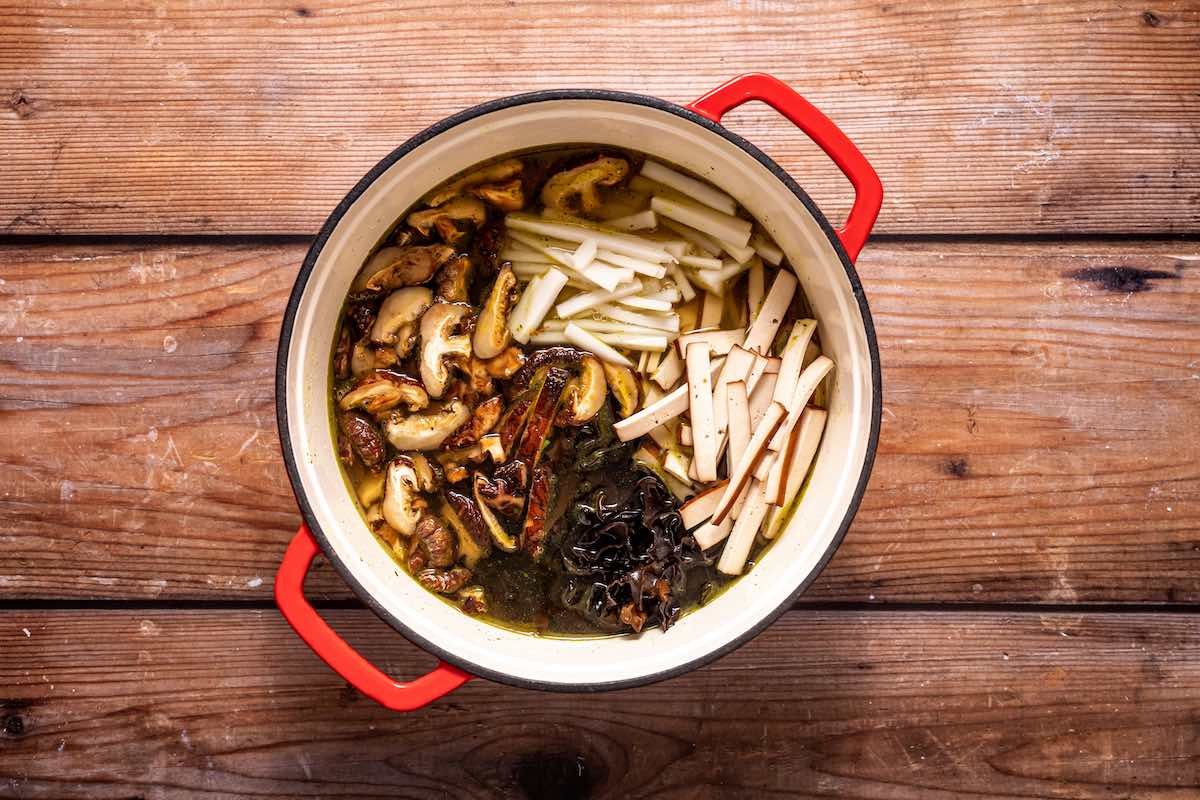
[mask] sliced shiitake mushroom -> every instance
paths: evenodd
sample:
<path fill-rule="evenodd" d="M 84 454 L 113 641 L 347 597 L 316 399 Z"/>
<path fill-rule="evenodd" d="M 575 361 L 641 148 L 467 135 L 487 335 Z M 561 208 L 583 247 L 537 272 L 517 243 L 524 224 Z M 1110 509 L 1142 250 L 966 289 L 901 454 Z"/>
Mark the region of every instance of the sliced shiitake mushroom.
<path fill-rule="evenodd" d="M 415 528 L 415 540 L 426 551 L 428 567 L 443 568 L 452 565 L 457 558 L 456 541 L 455 535 L 450 531 L 432 514 L 424 513 L 420 518 Z"/>
<path fill-rule="evenodd" d="M 469 420 L 471 412 L 467 405 L 460 400 L 454 399 L 435 408 L 429 409 L 422 413 L 408 414 L 394 410 L 384 423 L 384 430 L 388 440 L 398 450 L 428 451 L 437 449 L 455 431 Z"/>
<path fill-rule="evenodd" d="M 433 294 L 428 288 L 415 286 L 400 289 L 389 294 L 382 304 L 371 328 L 371 340 L 377 344 L 392 345 L 399 356 L 404 357 L 408 355 L 416 341 L 417 321 L 433 302 Z"/>
<path fill-rule="evenodd" d="M 525 354 L 519 347 L 510 346 L 496 356 L 485 361 L 485 367 L 488 374 L 494 378 L 505 379 L 510 377 L 518 371 L 525 363 Z"/>
<path fill-rule="evenodd" d="M 473 197 L 459 196 L 441 205 L 409 214 L 406 223 L 426 237 L 435 229 L 444 242 L 451 245 L 457 245 L 475 228 L 484 222 L 487 216 L 487 209 L 482 201 Z"/>
<path fill-rule="evenodd" d="M 480 198 L 489 204 L 505 212 L 517 211 L 523 208 L 525 204 L 525 200 L 522 180 L 519 178 L 503 183 L 478 186 L 470 190 L 473 195 Z"/>
<path fill-rule="evenodd" d="M 515 552 L 519 546 L 516 538 L 509 534 L 497 516 L 485 502 L 481 494 L 488 483 L 487 477 L 476 473 L 473 480 L 473 494 L 476 505 L 479 509 L 481 517 L 496 547 L 506 552 Z"/>
<path fill-rule="evenodd" d="M 515 158 L 511 158 L 473 170 L 454 180 L 428 197 L 426 202 L 431 206 L 439 206 L 457 195 L 468 187 L 509 180 L 521 174 L 524 168 L 523 162 Z"/>
<path fill-rule="evenodd" d="M 503 398 L 496 396 L 485 401 L 476 407 L 469 422 L 449 437 L 445 442 L 445 446 L 455 448 L 478 442 L 481 437 L 492 430 L 500 418 L 503 408 Z"/>
<path fill-rule="evenodd" d="M 411 411 L 417 411 L 427 407 L 430 398 L 420 382 L 408 376 L 387 370 L 374 370 L 360 376 L 349 391 L 340 399 L 339 406 L 345 410 L 360 407 L 372 414 L 379 414 L 397 407 L 403 403 Z"/>
<path fill-rule="evenodd" d="M 588 355 L 580 360 L 577 375 L 571 379 L 564 393 L 562 404 L 556 418 L 556 422 L 561 425 L 578 426 L 590 421 L 599 411 L 605 401 L 607 394 L 607 383 L 602 363 L 598 358 Z"/>
<path fill-rule="evenodd" d="M 388 463 L 382 507 L 383 516 L 389 525 L 403 535 L 408 536 L 413 534 L 424 510 L 424 504 L 419 500 L 417 479 L 411 459 L 404 456 L 398 456 Z"/>
<path fill-rule="evenodd" d="M 550 178 L 542 189 L 541 196 L 542 202 L 548 207 L 563 213 L 593 213 L 602 202 L 598 187 L 611 187 L 621 182 L 629 172 L 629 163 L 624 159 L 607 156 L 601 156 L 589 162 L 574 168 L 558 173 Z"/>
<path fill-rule="evenodd" d="M 425 569 L 418 571 L 415 575 L 417 582 L 427 590 L 443 594 L 452 594 L 461 590 L 470 580 L 473 573 L 465 567 L 458 566 L 447 570 Z"/>
<path fill-rule="evenodd" d="M 338 414 L 338 425 L 342 436 L 353 452 L 369 470 L 376 471 L 382 467 L 386 456 L 386 449 L 383 438 L 373 421 L 363 413 L 353 411 Z"/>
<path fill-rule="evenodd" d="M 500 355 L 512 339 L 508 326 L 508 319 L 517 281 L 510 265 L 506 264 L 498 274 L 487 299 L 479 315 L 473 337 L 474 352 L 480 359 L 490 359 Z"/>
<path fill-rule="evenodd" d="M 470 284 L 474 273 L 474 265 L 470 257 L 465 254 L 460 254 L 443 265 L 437 275 L 437 296 L 440 301 L 447 302 L 465 302 L 469 301 Z"/>
<path fill-rule="evenodd" d="M 453 490 L 446 490 L 443 494 L 445 501 L 444 511 L 446 518 L 457 531 L 459 539 L 459 552 L 467 566 L 472 568 L 479 559 L 489 554 L 492 548 L 492 539 L 478 506 L 472 496 Z"/>
<path fill-rule="evenodd" d="M 640 388 L 637 379 L 632 370 L 621 365 L 604 362 L 603 367 L 608 382 L 608 386 L 617 403 L 618 414 L 623 418 L 632 414 L 638 409 L 640 398 Z"/>
<path fill-rule="evenodd" d="M 449 379 L 448 359 L 464 365 L 471 355 L 471 341 L 468 335 L 453 333 L 461 327 L 468 310 L 466 306 L 443 303 L 436 303 L 425 312 L 420 323 L 421 352 L 420 357 L 420 370 L 423 384 L 430 397 L 439 398 L 443 396 Z"/>
<path fill-rule="evenodd" d="M 385 247 L 376 252 L 362 269 L 350 288 L 351 293 L 366 291 L 380 292 L 424 283 L 430 279 L 438 269 L 456 253 L 452 246 L 430 245 L 396 247 Z"/>

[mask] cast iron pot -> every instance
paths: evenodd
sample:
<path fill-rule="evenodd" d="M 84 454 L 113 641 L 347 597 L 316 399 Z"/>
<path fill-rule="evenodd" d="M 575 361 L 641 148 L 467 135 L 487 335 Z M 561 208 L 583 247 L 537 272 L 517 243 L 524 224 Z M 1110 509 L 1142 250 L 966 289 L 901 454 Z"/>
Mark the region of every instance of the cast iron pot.
<path fill-rule="evenodd" d="M 853 265 L 879 212 L 883 192 L 877 174 L 855 146 L 829 119 L 783 83 L 765 74 L 748 74 L 732 80 L 685 107 L 642 95 L 592 90 L 543 91 L 496 100 L 459 113 L 414 136 L 375 166 L 334 209 L 307 255 L 286 308 L 278 352 L 276 396 L 279 431 L 286 465 L 305 523 L 287 549 L 276 580 L 275 599 L 284 616 L 306 643 L 348 682 L 389 709 L 419 709 L 476 676 L 531 689 L 590 692 L 644 685 L 698 668 L 750 640 L 788 608 L 828 562 L 851 523 L 868 480 L 876 448 L 881 410 L 879 354 L 867 303 Z M 786 253 L 819 320 L 823 349 L 838 365 L 831 384 L 827 425 L 804 501 L 765 559 L 712 603 L 685 616 L 668 631 L 652 630 L 637 636 L 584 639 L 542 638 L 502 629 L 462 613 L 427 592 L 397 566 L 366 527 L 339 471 L 328 405 L 331 347 L 344 295 L 368 253 L 401 214 L 431 188 L 476 163 L 518 150 L 571 143 L 594 143 L 638 150 L 689 169 L 733 196 L 762 223 Z M 432 672 L 405 684 L 389 678 L 344 642 L 303 598 L 303 579 L 317 553 L 322 551 L 364 602 L 401 634 L 442 660 Z M 856 196 L 844 227 L 835 230 L 791 176 L 753 145 L 718 124 L 726 112 L 752 99 L 767 103 L 813 139 L 849 178 Z"/>

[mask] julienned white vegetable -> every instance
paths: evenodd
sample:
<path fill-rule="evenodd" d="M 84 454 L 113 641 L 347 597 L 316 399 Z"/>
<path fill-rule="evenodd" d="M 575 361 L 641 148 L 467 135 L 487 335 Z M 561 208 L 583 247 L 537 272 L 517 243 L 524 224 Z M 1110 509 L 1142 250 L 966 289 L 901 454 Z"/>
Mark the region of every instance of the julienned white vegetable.
<path fill-rule="evenodd" d="M 720 287 L 727 281 L 750 268 L 750 262 L 741 263 L 731 262 L 722 262 L 722 267 L 716 270 L 702 269 L 694 272 L 697 282 Z M 722 290 L 718 289 L 718 294 Z"/>
<path fill-rule="evenodd" d="M 578 271 L 582 271 L 591 264 L 595 257 L 598 250 L 598 244 L 594 238 L 587 238 L 575 250 L 572 255 L 572 266 Z"/>
<path fill-rule="evenodd" d="M 734 516 L 730 515 L 720 524 L 716 524 L 709 520 L 694 531 L 693 537 L 701 550 L 706 550 L 728 537 L 735 522 Z"/>
<path fill-rule="evenodd" d="M 780 270 L 772 284 L 763 303 L 762 309 L 749 328 L 742 347 L 763 354 L 768 353 L 775 336 L 790 304 L 798 283 L 797 279 L 788 271 Z"/>
<path fill-rule="evenodd" d="M 696 295 L 695 291 L 683 270 L 676 264 L 672 264 L 668 266 L 668 271 L 677 288 L 680 290 L 682 298 L 686 302 L 690 302 Z"/>
<path fill-rule="evenodd" d="M 795 322 L 784 347 L 774 398 L 777 402 L 786 404 L 788 398 L 796 387 L 796 383 L 801 373 L 804 354 L 817 326 L 816 320 L 804 319 Z"/>
<path fill-rule="evenodd" d="M 745 381 L 735 381 L 729 383 L 727 389 L 728 446 L 727 451 L 727 471 L 731 474 L 735 465 L 736 457 L 747 448 L 750 439 L 751 424 L 747 391 Z"/>
<path fill-rule="evenodd" d="M 719 269 L 723 266 L 723 262 L 718 258 L 691 256 L 686 255 L 680 259 L 680 263 L 685 266 L 697 269 Z"/>
<path fill-rule="evenodd" d="M 747 280 L 747 301 L 749 317 L 751 321 L 756 317 L 763 302 L 765 289 L 764 268 L 761 261 L 751 264 Z"/>
<path fill-rule="evenodd" d="M 682 505 L 679 512 L 686 529 L 692 529 L 711 517 L 714 508 L 727 481 L 721 481 L 702 490 Z"/>
<path fill-rule="evenodd" d="M 789 413 L 787 419 L 770 443 L 771 450 L 777 452 L 783 449 L 793 429 L 798 422 L 808 401 L 819 384 L 833 370 L 834 364 L 827 356 L 821 356 L 800 374 L 790 395 L 787 405 Z"/>
<path fill-rule="evenodd" d="M 698 329 L 681 335 L 676 341 L 678 351 L 682 353 L 691 342 L 702 341 L 708 343 L 711 352 L 715 355 L 725 355 L 735 346 L 739 345 L 745 340 L 746 331 L 742 329 L 719 330 L 715 329 Z"/>
<path fill-rule="evenodd" d="M 736 211 L 736 203 L 733 198 L 704 182 L 671 169 L 659 163 L 647 160 L 640 171 L 643 176 L 673 189 L 701 203 L 727 215 L 734 215 Z"/>
<path fill-rule="evenodd" d="M 611 265 L 632 270 L 637 273 L 654 278 L 663 278 L 667 272 L 667 268 L 662 264 L 635 258 L 601 249 L 596 253 L 596 260 Z"/>
<path fill-rule="evenodd" d="M 788 516 L 789 507 L 797 496 L 816 454 L 827 418 L 827 412 L 821 409 L 807 408 L 792 436 L 795 446 L 789 446 L 790 455 L 785 452 L 786 462 L 782 457 L 779 462 L 786 465 L 786 478 L 783 482 L 784 493 L 775 499 L 782 501 L 772 511 L 764 532 L 765 538 L 772 539 L 779 534 Z"/>
<path fill-rule="evenodd" d="M 687 411 L 689 402 L 687 384 L 684 383 L 672 391 L 649 402 L 639 411 L 614 424 L 614 430 L 621 441 L 630 441 L 675 418 Z M 712 372 L 716 373 L 724 362 L 723 358 L 712 359 L 711 366 Z M 647 392 L 648 400 L 651 395 Z"/>
<path fill-rule="evenodd" d="M 643 288 L 641 281 L 635 280 L 612 291 L 599 290 L 582 293 L 561 302 L 555 308 L 556 314 L 561 318 L 569 318 L 586 310 L 639 293 Z"/>
<path fill-rule="evenodd" d="M 735 243 L 719 239 L 719 243 L 724 251 L 730 255 L 732 259 L 738 263 L 746 263 L 756 255 L 754 249 L 748 246 L 740 246 Z"/>
<path fill-rule="evenodd" d="M 632 271 L 592 262 L 586 274 L 574 268 L 574 250 L 558 246 L 538 236 L 519 231 L 507 231 L 510 238 L 527 246 L 554 263 L 570 277 L 579 279 L 600 287 L 611 292 L 619 283 L 632 277 Z"/>
<path fill-rule="evenodd" d="M 713 257 L 719 256 L 722 251 L 720 244 L 714 239 L 697 230 L 670 219 L 660 217 L 660 225 L 676 233 L 705 253 Z"/>
<path fill-rule="evenodd" d="M 632 311 L 610 304 L 597 307 L 597 312 L 613 320 L 649 328 L 653 328 L 678 334 L 679 328 L 679 318 L 677 314 L 659 315 Z"/>
<path fill-rule="evenodd" d="M 514 273 L 519 279 L 526 280 L 542 275 L 549 269 L 556 265 L 547 261 L 535 261 L 513 260 L 510 261 Z"/>
<path fill-rule="evenodd" d="M 686 423 L 681 423 L 679 430 L 679 441 L 681 445 L 690 447 L 693 443 L 691 426 Z"/>
<path fill-rule="evenodd" d="M 719 524 L 727 517 L 736 499 L 748 482 L 757 466 L 766 454 L 769 441 L 786 418 L 786 408 L 773 401 L 762 422 L 754 431 L 747 447 L 739 456 L 729 476 L 729 483 L 714 513 L 713 522 Z"/>
<path fill-rule="evenodd" d="M 671 312 L 674 306 L 672 302 L 668 300 L 651 298 L 635 294 L 632 296 L 623 296 L 616 299 L 619 305 L 631 308 L 656 312 Z"/>
<path fill-rule="evenodd" d="M 749 488 L 744 505 L 740 510 L 735 523 L 716 566 L 719 572 L 730 575 L 738 575 L 742 572 L 757 533 L 766 517 L 768 506 L 765 495 L 765 487 L 759 482 L 755 482 Z"/>
<path fill-rule="evenodd" d="M 550 319 L 543 321 L 542 330 L 564 330 L 568 323 L 574 323 L 586 330 L 596 333 L 611 333 L 628 334 L 638 336 L 652 336 L 666 338 L 669 342 L 674 340 L 675 334 L 658 329 L 635 326 L 610 320 L 598 319 L 585 316 L 568 319 Z"/>
<path fill-rule="evenodd" d="M 514 339 L 522 343 L 528 342 L 531 335 L 546 316 L 560 293 L 567 283 L 567 274 L 551 267 L 546 273 L 530 282 L 526 287 L 509 317 L 509 327 Z"/>
<path fill-rule="evenodd" d="M 826 414 L 822 409 L 806 408 L 802 414 L 800 420 L 789 436 L 787 444 L 777 457 L 770 471 L 766 485 L 766 495 L 768 503 L 781 508 L 791 501 L 787 494 L 793 482 L 793 473 L 797 473 L 795 485 L 797 491 L 813 459 L 823 430 Z"/>
<path fill-rule="evenodd" d="M 668 353 L 651 373 L 651 379 L 664 390 L 671 390 L 683 375 L 684 367 L 683 361 L 674 347 Z"/>
<path fill-rule="evenodd" d="M 704 343 L 696 343 L 688 348 L 685 359 L 689 394 L 689 413 L 694 433 L 693 452 L 696 479 L 707 484 L 717 479 L 717 446 L 713 416 L 713 395 L 710 370 L 710 352 Z"/>
<path fill-rule="evenodd" d="M 657 368 L 663 354 L 662 352 L 655 352 L 648 354 L 647 363 L 647 372 L 651 372 Z"/>
<path fill-rule="evenodd" d="M 783 251 L 770 239 L 766 235 L 756 231 L 751 238 L 749 244 L 762 259 L 774 266 L 778 266 L 781 262 L 783 258 Z"/>
<path fill-rule="evenodd" d="M 724 308 L 724 301 L 720 294 L 712 292 L 706 292 L 704 296 L 698 323 L 699 328 L 705 328 L 720 327 Z"/>
<path fill-rule="evenodd" d="M 551 222 L 522 213 L 510 213 L 506 218 L 506 226 L 509 230 L 524 231 L 543 236 L 547 236 L 580 243 L 589 238 L 594 239 L 600 247 L 610 251 L 658 263 L 675 261 L 669 252 L 659 247 L 649 244 L 646 240 L 630 234 L 606 231 L 602 228 L 571 223 Z"/>
<path fill-rule="evenodd" d="M 665 336 L 632 334 L 624 332 L 618 333 L 610 333 L 591 331 L 576 325 L 594 336 L 604 344 L 636 351 L 664 352 L 670 347 L 670 343 Z M 575 344 L 568 338 L 565 327 L 552 329 L 542 328 L 531 335 L 528 343 L 536 345 L 565 344 Z M 567 324 L 574 324 L 573 320 Z"/>
<path fill-rule="evenodd" d="M 696 202 L 662 196 L 654 196 L 651 200 L 651 207 L 656 213 L 698 230 L 718 240 L 742 247 L 746 246 L 752 232 L 752 224 L 747 220 L 718 211 Z"/>
<path fill-rule="evenodd" d="M 665 454 L 662 462 L 664 471 L 686 484 L 691 483 L 688 473 L 690 464 L 689 459 L 676 448 L 665 449 Z"/>
<path fill-rule="evenodd" d="M 632 368 L 633 364 L 622 354 L 592 334 L 573 323 L 569 323 L 564 330 L 564 335 L 570 343 L 589 351 L 604 361 Z"/>
<path fill-rule="evenodd" d="M 605 220 L 605 226 L 621 231 L 632 231 L 652 229 L 657 228 L 657 216 L 652 210 L 649 209 L 620 217 Z"/>

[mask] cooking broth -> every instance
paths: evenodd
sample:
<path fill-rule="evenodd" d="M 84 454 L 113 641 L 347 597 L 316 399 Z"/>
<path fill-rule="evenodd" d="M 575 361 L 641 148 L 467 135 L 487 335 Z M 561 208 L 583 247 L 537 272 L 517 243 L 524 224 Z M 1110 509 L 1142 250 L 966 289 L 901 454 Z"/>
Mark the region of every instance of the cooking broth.
<path fill-rule="evenodd" d="M 711 184 L 635 152 L 582 145 L 529 152 L 477 166 L 435 188 L 397 220 L 352 283 L 334 339 L 331 399 L 340 461 L 367 524 L 412 579 L 465 612 L 518 631 L 557 636 L 619 635 L 669 625 L 713 597 L 761 559 L 796 507 L 824 426 L 824 377 L 833 364 L 821 354 L 816 323 L 783 255 L 745 211 Z"/>

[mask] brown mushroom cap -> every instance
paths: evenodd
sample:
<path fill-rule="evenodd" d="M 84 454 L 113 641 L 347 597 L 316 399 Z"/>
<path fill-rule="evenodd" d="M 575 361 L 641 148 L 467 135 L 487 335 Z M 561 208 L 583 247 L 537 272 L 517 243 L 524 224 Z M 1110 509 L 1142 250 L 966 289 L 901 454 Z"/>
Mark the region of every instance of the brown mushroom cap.
<path fill-rule="evenodd" d="M 454 334 L 453 331 L 461 326 L 468 311 L 466 306 L 443 303 L 436 303 L 423 314 L 420 324 L 421 351 L 420 356 L 420 373 L 426 390 L 431 397 L 438 398 L 444 394 L 449 378 L 449 371 L 445 359 L 457 360 L 464 365 L 471 355 L 471 339 L 463 334 Z"/>
<path fill-rule="evenodd" d="M 520 159 L 511 158 L 481 167 L 468 172 L 451 182 L 428 197 L 427 201 L 429 206 L 439 206 L 452 198 L 468 187 L 508 180 L 523 173 L 524 164 Z"/>
<path fill-rule="evenodd" d="M 341 435 L 365 466 L 372 471 L 379 470 L 383 465 L 386 450 L 382 436 L 376 426 L 366 415 L 356 412 L 338 414 L 338 424 Z"/>
<path fill-rule="evenodd" d="M 455 257 L 442 266 L 437 275 L 437 297 L 439 301 L 448 302 L 469 302 L 469 291 L 474 269 L 474 265 L 469 255 L 461 254 Z"/>
<path fill-rule="evenodd" d="M 480 359 L 490 359 L 499 355 L 510 342 L 511 336 L 508 326 L 508 318 L 517 281 L 510 265 L 505 264 L 498 275 L 479 315 L 473 338 L 474 352 Z"/>
<path fill-rule="evenodd" d="M 629 172 L 629 162 L 620 158 L 601 156 L 587 163 L 552 176 L 542 189 L 541 199 L 546 206 L 565 213 L 591 213 L 601 204 L 602 199 L 598 190 L 600 186 L 613 186 L 622 181 Z"/>
<path fill-rule="evenodd" d="M 409 215 L 406 223 L 426 237 L 434 228 L 447 244 L 457 244 L 468 234 L 464 227 L 473 229 L 483 223 L 487 216 L 487 209 L 482 201 L 473 197 L 459 196 L 440 206 L 419 211 Z"/>
<path fill-rule="evenodd" d="M 340 407 L 347 410 L 356 407 L 360 407 L 372 414 L 378 414 L 392 409 L 403 403 L 413 412 L 426 407 L 429 402 L 429 396 L 418 381 L 408 376 L 386 370 L 374 370 L 361 376 L 339 402 Z"/>
<path fill-rule="evenodd" d="M 599 411 L 605 401 L 607 394 L 607 383 L 602 363 L 598 358 L 588 355 L 579 360 L 579 374 L 571 380 L 564 394 L 562 404 L 557 416 L 557 423 L 575 426 L 581 425 L 592 419 Z"/>
<path fill-rule="evenodd" d="M 509 534 L 494 513 L 483 500 L 480 494 L 481 486 L 487 482 L 487 478 L 481 474 L 475 473 L 472 483 L 474 500 L 480 512 L 482 519 L 488 530 L 495 545 L 500 549 L 506 552 L 515 552 L 518 546 L 518 542 L 516 538 Z"/>
<path fill-rule="evenodd" d="M 349 289 L 352 293 L 366 290 L 383 291 L 420 284 L 429 280 L 439 267 L 454 255 L 454 249 L 448 245 L 425 245 L 421 246 L 385 247 L 376 252 L 362 269 Z"/>
<path fill-rule="evenodd" d="M 522 179 L 517 178 L 505 183 L 478 186 L 470 190 L 473 195 L 480 198 L 489 204 L 505 212 L 517 211 L 524 208 L 525 202 Z"/>
<path fill-rule="evenodd" d="M 603 362 L 603 368 L 611 391 L 618 404 L 618 412 L 621 417 L 627 417 L 637 410 L 640 397 L 640 388 L 636 377 L 631 369 L 620 365 Z"/>
<path fill-rule="evenodd" d="M 417 480 L 412 461 L 405 456 L 398 456 L 389 463 L 386 474 L 384 498 L 382 504 L 383 515 L 388 524 L 402 535 L 412 535 L 416 529 L 422 510 L 416 501 L 418 492 Z"/>
<path fill-rule="evenodd" d="M 394 345 L 398 355 L 402 357 L 407 356 L 415 342 L 416 334 L 416 322 L 433 301 L 433 293 L 426 287 L 415 286 L 399 289 L 389 294 L 382 304 L 370 331 L 371 340 L 379 344 Z"/>
<path fill-rule="evenodd" d="M 447 437 L 464 424 L 471 416 L 470 410 L 466 404 L 456 398 L 436 408 L 417 414 L 405 414 L 397 411 L 392 413 L 384 423 L 385 434 L 391 444 L 399 450 L 409 450 L 422 451 L 438 449 Z"/>

